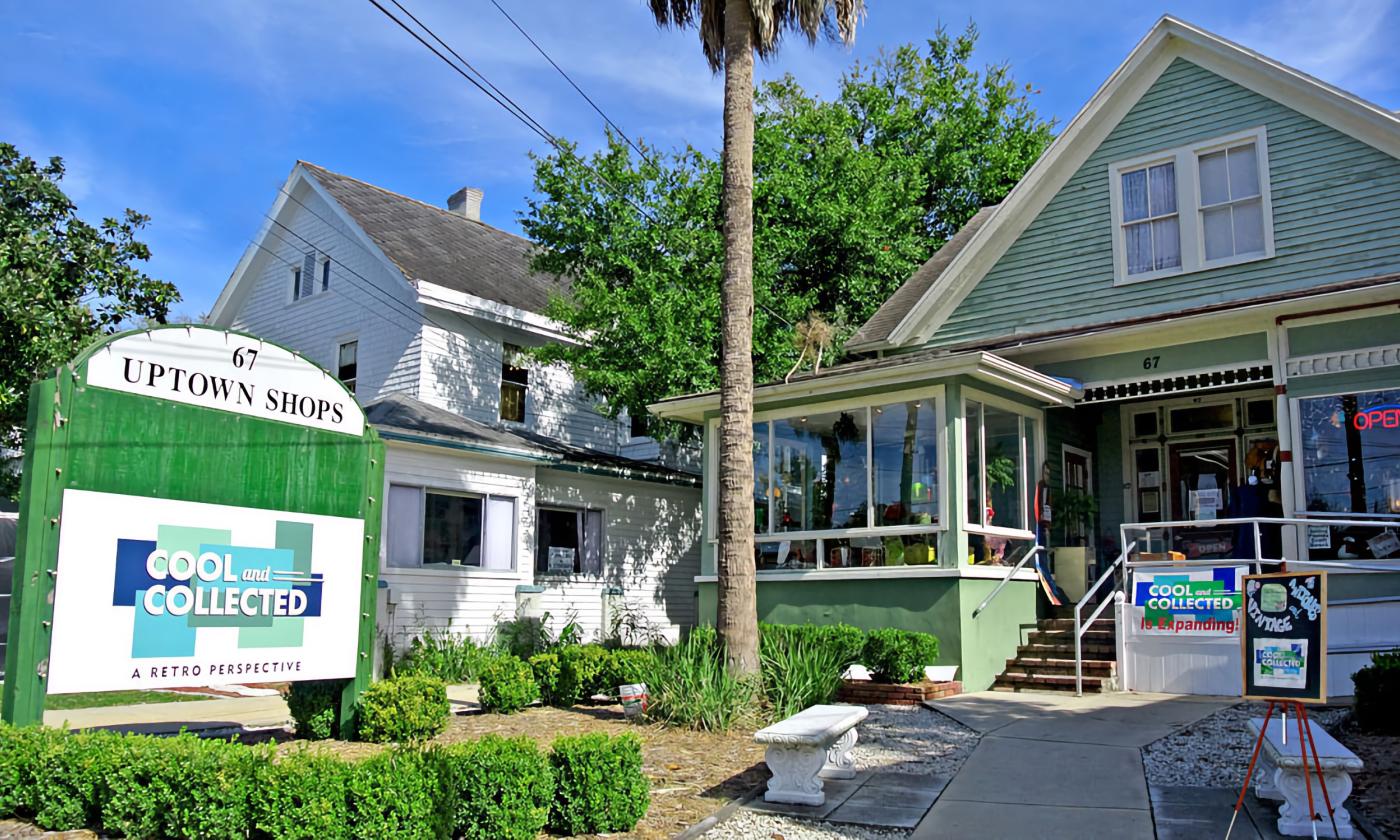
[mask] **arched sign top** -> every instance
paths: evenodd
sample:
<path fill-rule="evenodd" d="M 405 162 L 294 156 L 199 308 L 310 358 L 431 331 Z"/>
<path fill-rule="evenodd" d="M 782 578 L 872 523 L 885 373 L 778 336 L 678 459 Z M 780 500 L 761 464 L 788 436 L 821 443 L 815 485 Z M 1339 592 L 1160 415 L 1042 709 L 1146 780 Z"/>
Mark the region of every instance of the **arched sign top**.
<path fill-rule="evenodd" d="M 338 379 L 309 360 L 282 347 L 250 335 L 199 325 L 171 325 L 116 335 L 89 349 L 75 361 L 84 385 L 357 436 L 364 434 L 366 420 L 361 406 Z"/>

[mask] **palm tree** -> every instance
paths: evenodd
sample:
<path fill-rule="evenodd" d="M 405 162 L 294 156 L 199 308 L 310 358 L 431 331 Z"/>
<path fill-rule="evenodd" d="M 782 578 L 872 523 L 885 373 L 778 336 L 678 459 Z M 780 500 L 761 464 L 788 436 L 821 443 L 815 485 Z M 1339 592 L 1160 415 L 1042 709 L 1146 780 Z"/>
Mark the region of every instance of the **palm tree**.
<path fill-rule="evenodd" d="M 777 52 L 782 33 L 796 30 L 813 43 L 820 32 L 851 44 L 864 9 L 864 0 L 650 0 L 650 7 L 659 25 L 680 28 L 695 26 L 712 72 L 724 71 L 723 205 L 725 250 L 722 293 L 719 459 L 717 631 L 725 649 L 728 667 L 738 674 L 756 674 L 759 668 L 753 531 L 752 332 L 754 302 L 752 278 L 753 98 L 754 52 L 765 58 Z"/>

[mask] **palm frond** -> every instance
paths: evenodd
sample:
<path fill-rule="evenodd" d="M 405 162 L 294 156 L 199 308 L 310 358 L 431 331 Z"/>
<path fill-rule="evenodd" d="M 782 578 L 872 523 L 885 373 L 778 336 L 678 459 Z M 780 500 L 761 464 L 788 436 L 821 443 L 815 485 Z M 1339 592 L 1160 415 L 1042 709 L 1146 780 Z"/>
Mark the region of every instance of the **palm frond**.
<path fill-rule="evenodd" d="M 749 0 L 753 18 L 755 52 L 765 60 L 778 52 L 783 32 L 790 31 L 802 34 L 809 43 L 815 43 L 819 35 L 850 45 L 866 12 L 864 0 Z M 719 72 L 724 65 L 724 0 L 649 0 L 649 7 L 658 25 L 675 28 L 697 28 L 703 52 L 712 71 Z"/>

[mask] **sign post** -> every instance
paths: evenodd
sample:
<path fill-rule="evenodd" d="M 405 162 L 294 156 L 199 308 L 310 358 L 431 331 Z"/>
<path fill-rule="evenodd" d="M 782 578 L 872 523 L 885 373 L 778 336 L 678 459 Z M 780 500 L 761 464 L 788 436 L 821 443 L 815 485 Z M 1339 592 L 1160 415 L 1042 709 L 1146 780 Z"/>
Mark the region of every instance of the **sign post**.
<path fill-rule="evenodd" d="M 383 472 L 383 447 L 352 395 L 330 374 L 291 351 L 247 335 L 199 326 L 173 326 L 109 336 L 31 388 L 4 696 L 5 719 L 20 724 L 41 722 L 46 693 L 347 678 L 340 717 L 349 725 L 356 697 L 370 682 Z"/>

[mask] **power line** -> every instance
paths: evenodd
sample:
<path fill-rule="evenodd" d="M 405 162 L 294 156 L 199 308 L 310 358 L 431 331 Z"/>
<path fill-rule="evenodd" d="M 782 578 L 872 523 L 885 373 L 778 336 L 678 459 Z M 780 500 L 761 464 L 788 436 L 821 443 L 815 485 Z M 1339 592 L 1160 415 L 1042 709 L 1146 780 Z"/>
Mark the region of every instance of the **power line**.
<path fill-rule="evenodd" d="M 602 109 L 572 78 L 496 0 L 490 0 L 494 6 L 535 49 L 605 121 L 612 129 L 618 133 L 641 158 L 659 168 L 658 164 L 636 143 L 627 134 L 621 127 L 605 113 Z"/>
<path fill-rule="evenodd" d="M 474 68 L 429 27 L 414 16 L 396 0 L 389 0 L 407 15 L 425 32 L 469 69 L 470 74 L 432 45 L 420 34 L 376 0 L 367 1 L 465 79 L 546 141 L 561 155 L 561 159 L 575 163 L 607 187 L 618 197 L 630 204 L 640 214 L 655 224 L 660 224 L 645 208 L 577 155 L 549 131 L 526 110 L 503 93 L 496 94 L 500 89 L 490 82 L 484 74 Z"/>

